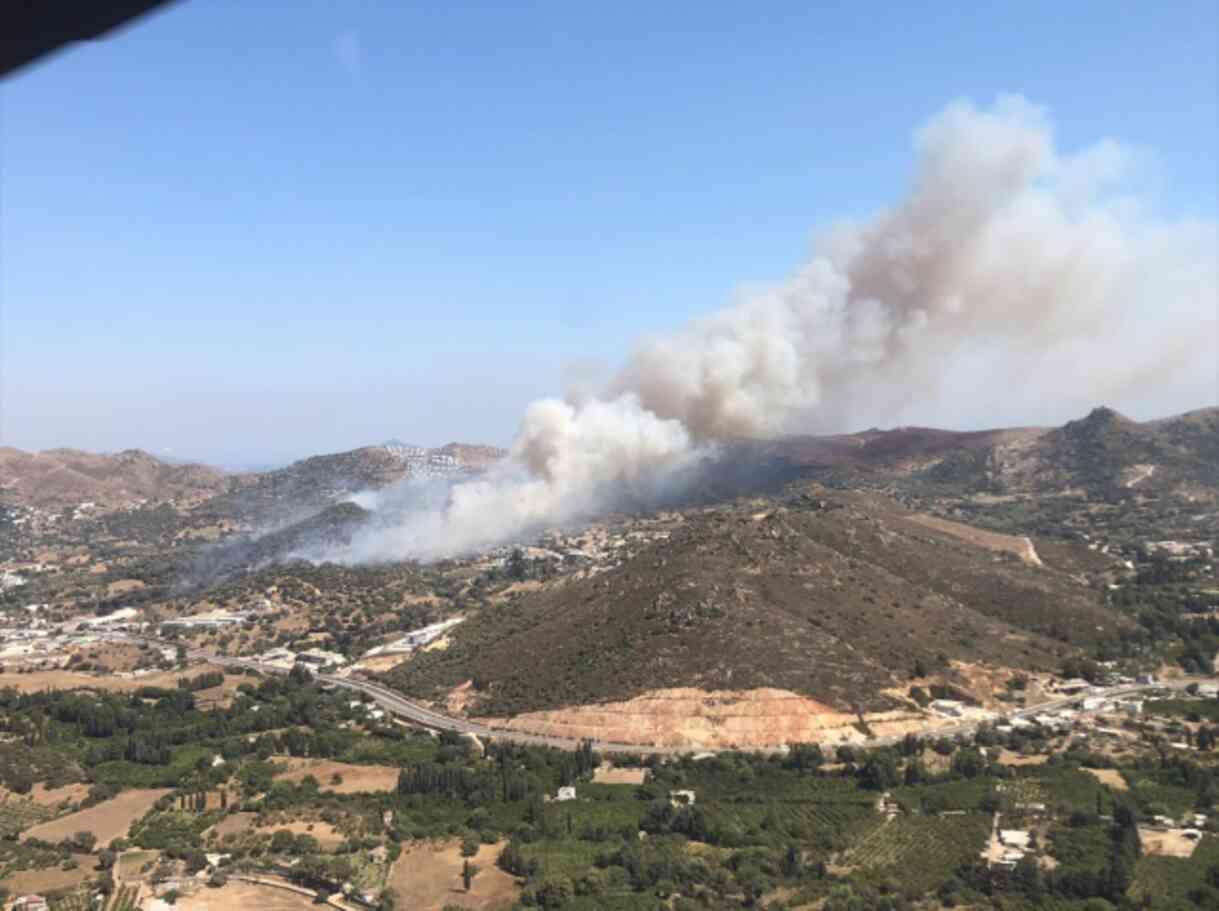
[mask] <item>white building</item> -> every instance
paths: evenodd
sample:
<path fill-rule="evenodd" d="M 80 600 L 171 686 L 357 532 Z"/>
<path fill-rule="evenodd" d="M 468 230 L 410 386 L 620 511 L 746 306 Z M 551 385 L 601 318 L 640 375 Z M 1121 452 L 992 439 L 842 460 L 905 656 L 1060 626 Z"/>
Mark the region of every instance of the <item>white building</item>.
<path fill-rule="evenodd" d="M 1029 849 L 1031 842 L 1031 837 L 1029 832 L 1025 830 L 1000 830 L 999 835 L 1000 842 L 1005 846 L 1025 851 Z"/>

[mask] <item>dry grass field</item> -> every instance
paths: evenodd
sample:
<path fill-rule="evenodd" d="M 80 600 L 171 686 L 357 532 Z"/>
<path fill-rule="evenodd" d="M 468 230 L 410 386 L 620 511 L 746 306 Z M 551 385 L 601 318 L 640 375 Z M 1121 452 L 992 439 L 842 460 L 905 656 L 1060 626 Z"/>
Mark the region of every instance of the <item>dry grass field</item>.
<path fill-rule="evenodd" d="M 341 794 L 393 791 L 396 787 L 400 769 L 396 767 L 355 765 L 336 761 L 288 757 L 273 757 L 275 764 L 287 769 L 275 777 L 281 781 L 298 782 L 310 775 L 317 779 L 323 791 L 331 791 Z M 334 775 L 340 776 L 342 782 L 334 783 Z"/>
<path fill-rule="evenodd" d="M 218 671 L 222 669 L 208 665 L 198 665 L 183 671 L 174 671 L 150 674 L 138 677 L 120 677 L 62 670 L 48 670 L 26 673 L 0 672 L 0 689 L 12 688 L 22 693 L 34 693 L 52 690 L 90 689 L 99 691 L 125 693 L 146 687 L 174 688 L 181 677 L 192 678 L 202 673 Z M 232 685 L 234 689 L 243 679 L 249 678 L 235 677 Z"/>
<path fill-rule="evenodd" d="M 464 892 L 461 877 L 463 859 L 457 842 L 422 842 L 406 847 L 392 868 L 389 884 L 396 896 L 399 906 L 417 911 L 440 911 L 448 905 L 482 911 L 510 908 L 520 891 L 515 879 L 494 865 L 503 844 L 483 845 L 471 862 L 481 870 L 474 878 L 470 892 Z"/>
<path fill-rule="evenodd" d="M 318 907 L 309 897 L 284 889 L 240 881 L 231 881 L 219 889 L 202 888 L 190 896 L 179 897 L 174 907 L 182 911 L 261 911 L 308 911 Z"/>
<path fill-rule="evenodd" d="M 12 894 L 42 893 L 71 888 L 95 876 L 96 858 L 90 855 L 80 854 L 73 855 L 77 863 L 76 869 L 64 870 L 57 867 L 48 869 L 28 870 L 17 872 L 5 879 L 0 884 Z"/>
<path fill-rule="evenodd" d="M 616 768 L 608 764 L 604 764 L 595 769 L 593 783 L 639 785 L 643 784 L 647 771 L 643 768 Z"/>
<path fill-rule="evenodd" d="M 1128 784 L 1118 769 L 1105 769 L 1083 768 L 1083 770 L 1093 776 L 1102 783 L 1117 791 L 1124 791 L 1128 790 Z"/>
<path fill-rule="evenodd" d="M 21 835 L 22 840 L 33 837 L 52 843 L 56 843 L 84 830 L 93 833 L 97 839 L 98 847 L 105 847 L 116 838 L 126 836 L 131 823 L 143 816 L 161 796 L 171 792 L 167 789 L 143 789 L 124 792 L 112 799 L 88 808 L 33 827 Z"/>

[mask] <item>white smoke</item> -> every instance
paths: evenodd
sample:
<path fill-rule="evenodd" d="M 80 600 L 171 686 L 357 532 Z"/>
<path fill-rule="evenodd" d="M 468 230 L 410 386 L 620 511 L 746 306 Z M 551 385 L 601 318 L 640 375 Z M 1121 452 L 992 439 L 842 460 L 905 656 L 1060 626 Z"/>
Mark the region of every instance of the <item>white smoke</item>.
<path fill-rule="evenodd" d="M 933 397 L 955 359 L 995 350 L 997 381 L 1015 366 L 1048 357 L 1070 357 L 1072 393 L 1078 398 L 1101 391 L 1108 399 L 1127 385 L 1215 354 L 1216 227 L 1213 222 L 1157 221 L 1121 189 L 1130 155 L 1108 140 L 1071 156 L 1056 152 L 1045 114 L 1020 98 L 1002 98 L 988 111 L 957 102 L 929 121 L 916 135 L 917 163 L 908 193 L 896 206 L 863 223 L 840 225 L 816 241 L 812 258 L 789 279 L 672 333 L 644 340 L 603 394 L 571 403 L 549 398 L 529 406 L 507 462 L 480 479 L 454 485 L 440 503 L 402 505 L 420 493 L 414 484 L 382 496 L 396 518 L 358 537 L 346 559 L 430 558 L 480 549 L 602 511 L 626 497 L 647 499 L 670 483 L 719 440 L 834 427 L 864 415 L 873 421 L 900 413 L 911 401 Z"/>

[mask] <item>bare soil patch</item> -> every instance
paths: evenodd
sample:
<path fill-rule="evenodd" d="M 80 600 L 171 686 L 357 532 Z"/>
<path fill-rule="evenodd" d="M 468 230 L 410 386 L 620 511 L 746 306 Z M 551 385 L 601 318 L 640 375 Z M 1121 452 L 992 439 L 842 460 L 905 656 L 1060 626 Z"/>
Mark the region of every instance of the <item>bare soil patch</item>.
<path fill-rule="evenodd" d="M 410 658 L 409 653 L 399 653 L 397 654 L 381 655 L 360 659 L 353 667 L 372 673 L 384 673 L 392 670 Z"/>
<path fill-rule="evenodd" d="M 646 768 L 616 768 L 611 765 L 604 764 L 595 769 L 593 779 L 594 783 L 610 784 L 643 785 L 647 772 Z"/>
<path fill-rule="evenodd" d="M 1019 537 L 988 531 L 937 517 L 923 514 L 914 514 L 907 517 L 908 521 L 939 531 L 980 547 L 993 551 L 1011 553 L 1023 561 L 1031 565 L 1041 565 L 1041 561 L 1029 537 Z"/>
<path fill-rule="evenodd" d="M 1184 837 L 1182 829 L 1159 831 L 1140 827 L 1138 831 L 1143 854 L 1185 858 L 1189 858 L 1197 846 L 1198 840 Z"/>
<path fill-rule="evenodd" d="M 1119 771 L 1115 769 L 1104 769 L 1084 768 L 1083 770 L 1093 776 L 1102 783 L 1118 791 L 1124 791 L 1128 790 L 1128 784 Z"/>
<path fill-rule="evenodd" d="M 88 784 L 81 783 L 71 784 L 56 788 L 47 788 L 45 781 L 34 785 L 29 797 L 34 802 L 43 806 L 56 807 L 66 803 L 75 803 L 84 799 L 88 794 L 90 788 Z"/>
<path fill-rule="evenodd" d="M 253 828 L 257 814 L 250 812 L 237 812 L 226 816 L 206 831 L 219 837 L 231 834 L 240 834 Z"/>
<path fill-rule="evenodd" d="M 296 835 L 309 835 L 316 839 L 319 845 L 324 849 L 330 849 L 336 847 L 346 841 L 345 836 L 331 825 L 323 821 L 296 820 L 291 822 L 270 824 L 258 827 L 257 831 L 261 834 L 271 834 L 280 830 L 287 830 Z"/>
<path fill-rule="evenodd" d="M 278 765 L 286 767 L 287 771 L 277 774 L 276 778 L 281 781 L 298 782 L 310 775 L 316 778 L 323 790 L 343 794 L 392 791 L 396 788 L 400 769 L 396 767 L 373 765 L 355 765 L 336 761 L 300 758 L 277 757 L 274 761 Z M 343 779 L 336 785 L 332 779 L 337 774 Z"/>
<path fill-rule="evenodd" d="M 839 712 L 822 703 L 791 691 L 772 689 L 740 691 L 707 691 L 691 688 L 657 689 L 631 700 L 522 714 L 510 719 L 487 719 L 489 725 L 549 736 L 684 748 L 762 748 L 802 742 L 857 742 L 865 737 L 855 725 L 857 716 Z"/>
<path fill-rule="evenodd" d="M 192 895 L 180 897 L 174 907 L 183 911 L 250 911 L 254 909 L 261 911 L 310 911 L 318 907 L 309 897 L 286 889 L 235 880 L 231 880 L 220 889 L 201 888 Z"/>
<path fill-rule="evenodd" d="M 107 595 L 111 597 L 135 591 L 141 590 L 145 588 L 145 584 L 142 580 L 134 579 L 122 579 L 110 583 L 107 587 Z"/>
<path fill-rule="evenodd" d="M 395 893 L 400 906 L 417 911 L 441 911 L 447 904 L 469 909 L 497 909 L 511 907 L 520 891 L 514 878 L 497 867 L 495 863 L 503 847 L 502 843 L 481 846 L 477 855 L 469 860 L 480 869 L 468 894 L 463 889 L 461 874 L 464 859 L 457 842 L 419 842 L 405 848 L 390 872 L 389 887 Z"/>
<path fill-rule="evenodd" d="M 131 823 L 143 816 L 161 796 L 170 793 L 170 789 L 142 789 L 122 792 L 115 798 L 57 819 L 32 827 L 21 835 L 21 839 L 36 838 L 52 843 L 56 843 L 81 831 L 89 831 L 97 837 L 98 847 L 105 847 L 116 838 L 126 836 Z"/>
<path fill-rule="evenodd" d="M 1002 750 L 997 760 L 999 764 L 1014 767 L 1022 766 L 1043 765 L 1049 757 L 1045 755 L 1033 755 L 1029 756 L 1023 755 L 1006 750 Z"/>
<path fill-rule="evenodd" d="M 93 674 L 63 670 L 49 670 L 26 673 L 0 673 L 0 689 L 12 688 L 22 693 L 35 693 L 50 690 L 66 690 L 89 689 L 110 692 L 130 692 L 145 687 L 175 688 L 179 678 L 192 678 L 203 673 L 222 670 L 210 665 L 198 665 L 183 671 L 170 671 L 134 677 L 121 677 L 105 674 Z"/>

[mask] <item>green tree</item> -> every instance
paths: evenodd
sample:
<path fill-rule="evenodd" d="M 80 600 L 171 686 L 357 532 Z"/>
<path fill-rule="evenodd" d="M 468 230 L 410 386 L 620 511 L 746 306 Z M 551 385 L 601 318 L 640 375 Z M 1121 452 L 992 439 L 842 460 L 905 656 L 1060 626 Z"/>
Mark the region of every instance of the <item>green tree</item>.
<path fill-rule="evenodd" d="M 467 859 L 463 861 L 462 874 L 461 873 L 464 891 L 469 892 L 474 878 L 479 873 L 479 868 Z"/>

